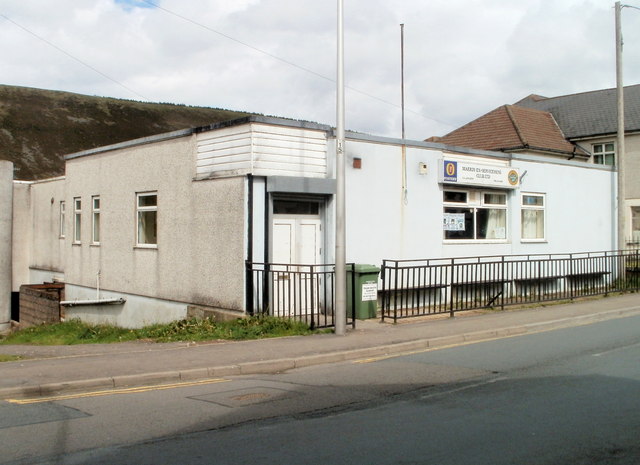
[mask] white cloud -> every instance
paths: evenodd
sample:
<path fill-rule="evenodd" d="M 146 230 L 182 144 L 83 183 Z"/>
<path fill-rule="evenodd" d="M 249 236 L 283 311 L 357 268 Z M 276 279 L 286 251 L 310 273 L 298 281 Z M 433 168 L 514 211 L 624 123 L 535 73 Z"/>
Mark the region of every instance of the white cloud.
<path fill-rule="evenodd" d="M 158 9 L 141 0 L 26 0 L 19 2 L 0 0 L 0 26 L 0 53 L 3 58 L 0 83 L 137 99 L 143 96 L 151 100 L 234 109 L 335 124 L 335 85 L 336 3 L 313 0 L 155 0 Z M 614 86 L 613 4 L 592 0 L 461 0 L 454 2 L 447 0 L 351 0 L 345 3 L 345 36 L 346 84 L 355 90 L 347 90 L 347 125 L 349 129 L 396 137 L 400 135 L 400 22 L 405 24 L 405 80 L 407 137 L 419 139 L 444 133 L 503 104 L 511 103 L 533 92 L 550 96 Z M 626 9 L 622 12 L 625 37 L 625 83 L 640 82 L 640 10 Z"/>

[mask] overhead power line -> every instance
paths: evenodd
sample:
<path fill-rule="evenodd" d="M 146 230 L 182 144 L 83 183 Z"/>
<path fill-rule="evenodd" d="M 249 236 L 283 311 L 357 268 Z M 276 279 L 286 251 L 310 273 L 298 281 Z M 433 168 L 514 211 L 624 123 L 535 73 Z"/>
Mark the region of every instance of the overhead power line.
<path fill-rule="evenodd" d="M 0 12 L 0 16 L 29 34 L 72 59 L 125 89 L 135 95 L 144 100 L 149 101 L 149 99 L 132 89 L 116 79 L 106 74 L 75 56 L 43 37 L 39 35 Z"/>
<path fill-rule="evenodd" d="M 291 61 L 283 58 L 265 50 L 252 45 L 192 19 L 163 7 L 151 0 L 140 0 L 143 2 L 168 14 L 176 17 L 191 24 L 223 37 L 271 58 L 330 82 L 335 83 L 335 79 L 329 77 Z M 402 107 L 397 104 L 361 90 L 348 86 L 344 86 L 349 90 L 399 109 Z M 409 109 L 404 110 L 424 118 L 447 126 L 456 127 L 451 123 L 442 121 L 432 117 L 427 116 L 419 112 Z"/>

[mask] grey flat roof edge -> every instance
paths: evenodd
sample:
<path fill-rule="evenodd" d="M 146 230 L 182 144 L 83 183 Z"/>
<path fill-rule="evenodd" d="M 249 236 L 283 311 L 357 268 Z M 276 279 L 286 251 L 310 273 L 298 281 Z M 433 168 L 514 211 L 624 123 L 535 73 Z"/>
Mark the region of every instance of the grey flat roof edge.
<path fill-rule="evenodd" d="M 121 142 L 69 154 L 64 156 L 64 160 L 69 160 L 101 153 L 164 141 L 228 127 L 232 127 L 252 123 L 261 123 L 331 132 L 332 128 L 330 126 L 312 122 L 267 116 L 254 115 L 244 117 L 203 126 L 174 131 Z"/>
<path fill-rule="evenodd" d="M 64 156 L 64 160 L 69 160 L 105 152 L 127 148 L 173 139 L 190 135 L 194 133 L 194 129 L 186 129 L 135 139 L 118 143 L 87 150 L 70 154 Z"/>
<path fill-rule="evenodd" d="M 331 126 L 323 124 L 301 120 L 296 120 L 278 117 L 258 115 L 250 115 L 245 117 L 214 123 L 213 124 L 194 128 L 194 133 L 199 133 L 223 128 L 230 127 L 251 123 L 259 123 L 277 125 L 299 128 L 317 130 L 328 132 L 332 130 Z"/>
<path fill-rule="evenodd" d="M 405 139 L 377 136 L 354 132 L 346 132 L 347 139 L 384 144 L 397 145 L 404 145 L 412 147 L 427 148 L 456 153 L 482 156 L 486 156 L 510 159 L 512 155 L 502 152 L 481 150 L 464 147 L 455 146 L 434 142 L 421 141 Z M 336 137 L 334 132 L 333 136 Z"/>
<path fill-rule="evenodd" d="M 65 160 L 69 160 L 101 153 L 164 141 L 228 127 L 232 127 L 252 123 L 259 123 L 322 131 L 326 132 L 328 137 L 336 137 L 335 129 L 328 125 L 306 121 L 259 115 L 250 115 L 245 117 L 204 126 L 180 130 L 131 140 L 74 153 L 64 156 Z M 585 166 L 585 163 L 572 160 L 554 159 L 547 157 L 538 159 L 532 156 L 524 156 L 512 153 L 474 149 L 433 142 L 421 141 L 370 135 L 351 131 L 347 131 L 345 137 L 352 140 L 384 144 L 421 148 L 433 149 L 457 154 L 481 156 L 508 160 L 519 159 L 529 161 L 539 161 L 551 163 Z"/>

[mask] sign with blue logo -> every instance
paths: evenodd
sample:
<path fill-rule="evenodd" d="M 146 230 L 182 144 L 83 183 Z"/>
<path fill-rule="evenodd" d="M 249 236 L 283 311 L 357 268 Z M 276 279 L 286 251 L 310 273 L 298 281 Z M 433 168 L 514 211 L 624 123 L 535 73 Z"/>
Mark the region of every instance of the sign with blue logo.
<path fill-rule="evenodd" d="M 443 182 L 457 182 L 457 162 L 453 161 L 445 160 L 443 164 Z"/>

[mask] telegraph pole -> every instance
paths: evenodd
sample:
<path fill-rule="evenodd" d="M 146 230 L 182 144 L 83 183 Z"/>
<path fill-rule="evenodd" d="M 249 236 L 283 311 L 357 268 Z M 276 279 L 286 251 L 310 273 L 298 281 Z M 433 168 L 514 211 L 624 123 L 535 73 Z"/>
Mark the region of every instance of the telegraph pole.
<path fill-rule="evenodd" d="M 335 297 L 336 301 L 335 314 L 335 335 L 345 335 L 346 331 L 346 233 L 345 210 L 345 138 L 344 81 L 344 32 L 343 9 L 343 0 L 338 0 L 337 73 L 337 106 L 336 141 L 336 226 L 335 249 L 335 274 L 336 286 Z"/>
<path fill-rule="evenodd" d="M 619 1 L 615 3 L 615 26 L 616 48 L 616 75 L 617 97 L 617 148 L 616 153 L 617 175 L 617 195 L 618 249 L 621 250 L 625 247 L 626 234 L 625 177 L 625 171 L 624 167 L 625 159 L 625 138 L 624 105 L 623 73 L 622 62 L 622 54 L 623 42 L 621 28 L 621 11 L 622 7 Z"/>

